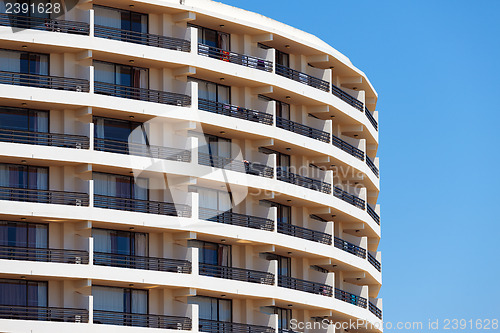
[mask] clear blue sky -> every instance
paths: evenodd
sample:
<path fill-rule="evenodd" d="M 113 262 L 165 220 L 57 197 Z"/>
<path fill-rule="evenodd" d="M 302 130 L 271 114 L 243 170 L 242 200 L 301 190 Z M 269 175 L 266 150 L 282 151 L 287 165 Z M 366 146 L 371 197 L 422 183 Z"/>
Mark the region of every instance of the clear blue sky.
<path fill-rule="evenodd" d="M 499 173 L 500 93 L 500 1 L 428 0 L 409 1 L 339 0 L 222 0 L 223 3 L 254 11 L 316 35 L 350 58 L 353 63 L 367 74 L 379 95 L 378 105 L 380 124 L 381 195 L 379 199 L 382 209 L 383 288 L 380 295 L 384 300 L 384 320 L 394 322 L 452 318 L 500 318 L 500 262 Z"/>

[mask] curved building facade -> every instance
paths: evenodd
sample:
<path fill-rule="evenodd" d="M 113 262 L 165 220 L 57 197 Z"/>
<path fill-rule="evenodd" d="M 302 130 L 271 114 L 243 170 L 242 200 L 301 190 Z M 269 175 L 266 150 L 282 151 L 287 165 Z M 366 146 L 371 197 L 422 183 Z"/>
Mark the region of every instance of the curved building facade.
<path fill-rule="evenodd" d="M 0 17 L 0 332 L 148 332 L 170 331 L 264 333 L 381 331 L 382 301 L 378 296 L 381 285 L 380 222 L 379 191 L 377 94 L 367 78 L 349 59 L 316 37 L 260 15 L 208 0 L 84 0 L 74 4 L 25 0 L 25 7 L 3 2 Z M 357 321 L 356 329 L 341 325 Z"/>

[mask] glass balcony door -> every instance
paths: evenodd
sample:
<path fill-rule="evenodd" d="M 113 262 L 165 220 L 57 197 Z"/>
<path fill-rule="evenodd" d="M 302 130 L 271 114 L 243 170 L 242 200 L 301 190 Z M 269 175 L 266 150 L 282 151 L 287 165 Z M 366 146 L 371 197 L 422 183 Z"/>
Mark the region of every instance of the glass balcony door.
<path fill-rule="evenodd" d="M 93 286 L 92 291 L 94 306 L 94 323 L 109 324 L 131 326 L 147 326 L 147 317 L 143 316 L 134 316 L 134 314 L 138 315 L 143 315 L 148 314 L 148 291 L 136 289 L 115 287 L 97 286 Z M 107 312 L 101 314 L 99 311 Z"/>
<path fill-rule="evenodd" d="M 148 93 L 139 89 L 149 89 L 149 72 L 147 68 L 143 68 L 124 65 L 98 61 L 94 61 L 95 77 L 95 82 L 111 85 L 111 87 L 107 87 L 99 93 L 103 93 L 115 96 L 128 96 L 132 95 L 135 99 L 142 99 L 147 100 L 148 95 L 142 95 Z"/>
<path fill-rule="evenodd" d="M 149 143 L 145 126 L 142 123 L 124 120 L 98 117 L 93 117 L 94 127 L 94 137 L 101 140 L 96 140 L 96 149 L 113 152 L 128 154 L 133 149 L 135 153 L 142 153 L 139 155 L 147 155 Z"/>
<path fill-rule="evenodd" d="M 13 77 L 13 81 L 18 80 L 20 85 L 34 86 L 45 84 L 48 78 L 28 76 L 29 75 L 45 76 L 49 75 L 49 55 L 45 54 L 28 52 L 15 51 L 15 50 L 0 49 L 0 71 L 7 72 L 11 72 L 23 74 L 28 74 L 15 77 Z"/>
<path fill-rule="evenodd" d="M 34 132 L 27 135 L 26 140 L 35 145 L 38 141 L 46 141 L 46 136 L 37 136 L 36 133 L 48 133 L 49 127 L 49 111 L 32 110 L 19 108 L 4 107 L 0 107 L 0 130 L 13 131 Z"/>
<path fill-rule="evenodd" d="M 149 252 L 148 234 L 144 233 L 134 232 L 119 230 L 114 230 L 94 228 L 92 231 L 92 236 L 94 239 L 94 250 L 99 253 L 94 256 L 99 260 L 99 264 L 142 269 L 147 269 L 147 259 L 134 257 L 147 257 Z"/>
<path fill-rule="evenodd" d="M 198 94 L 199 98 L 213 102 L 227 104 L 231 104 L 231 95 L 229 86 L 219 84 L 208 81 L 198 79 L 190 78 L 189 81 L 198 82 Z"/>
<path fill-rule="evenodd" d="M 5 279 L 0 279 L 0 305 L 7 306 L 30 307 L 47 307 L 48 290 L 47 286 L 47 282 L 21 280 Z M 19 312 L 23 311 L 23 309 L 16 308 L 12 314 L 21 315 Z M 32 314 L 33 310 L 28 312 Z"/>
<path fill-rule="evenodd" d="M 275 58 L 276 64 L 281 65 L 286 67 L 290 67 L 290 65 L 289 54 L 276 50 L 275 54 Z"/>
<path fill-rule="evenodd" d="M 290 322 L 292 318 L 292 310 L 283 308 L 275 307 L 275 312 L 278 316 L 278 329 L 281 330 L 289 330 Z"/>
<path fill-rule="evenodd" d="M 202 296 L 194 296 L 192 297 L 188 297 L 188 304 L 197 304 L 199 308 L 199 316 L 200 320 L 207 320 L 227 322 L 232 322 L 232 300 L 226 299 L 221 299 L 212 297 Z M 201 327 L 204 323 L 200 322 L 200 331 L 202 331 Z M 221 330 L 222 333 L 226 330 Z"/>
<path fill-rule="evenodd" d="M 141 13 L 114 8 L 94 5 L 95 25 L 111 28 L 107 33 L 124 41 L 144 44 L 147 40 L 146 34 L 148 33 L 148 15 Z"/>
<path fill-rule="evenodd" d="M 24 200 L 40 202 L 48 202 L 49 199 L 45 192 L 12 190 L 15 189 L 48 190 L 48 168 L 46 167 L 29 166 L 10 164 L 0 164 L 0 187 L 14 189 L 1 189 L 1 197 L 10 200 Z"/>

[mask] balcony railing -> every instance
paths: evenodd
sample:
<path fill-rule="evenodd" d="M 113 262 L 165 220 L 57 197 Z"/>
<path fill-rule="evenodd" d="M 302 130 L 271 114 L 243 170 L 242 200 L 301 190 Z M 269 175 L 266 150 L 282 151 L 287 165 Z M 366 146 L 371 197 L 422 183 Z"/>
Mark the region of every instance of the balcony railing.
<path fill-rule="evenodd" d="M 34 248 L 11 246 L 0 246 L 0 259 L 47 262 L 59 263 L 78 264 L 88 264 L 89 260 L 89 253 L 86 251 L 74 250 L 39 248 Z"/>
<path fill-rule="evenodd" d="M 89 92 L 89 81 L 82 79 L 53 76 L 45 75 L 27 74 L 16 72 L 10 72 L 0 71 L 0 84 L 35 87 L 60 90 L 82 92 Z"/>
<path fill-rule="evenodd" d="M 128 255 L 100 252 L 94 252 L 94 264 L 96 265 L 116 267 L 136 269 L 169 272 L 184 273 L 188 274 L 191 273 L 191 262 L 184 260 L 170 259 L 164 258 L 140 256 Z"/>
<path fill-rule="evenodd" d="M 147 33 L 144 33 L 99 25 L 95 25 L 94 30 L 94 36 L 97 37 L 133 43 L 168 49 L 173 50 L 177 50 L 186 52 L 190 52 L 190 42 L 186 40 L 182 39 Z"/>
<path fill-rule="evenodd" d="M 125 326 L 144 327 L 165 329 L 184 330 L 191 330 L 192 324 L 191 319 L 186 317 L 172 316 L 149 314 L 128 313 L 100 310 L 93 310 L 93 319 L 95 324 L 103 324 Z"/>
<path fill-rule="evenodd" d="M 50 146 L 81 149 L 89 149 L 89 137 L 77 135 L 62 134 L 38 132 L 4 129 L 0 129 L 0 142 L 4 142 L 26 144 Z"/>
<path fill-rule="evenodd" d="M 380 319 L 382 319 L 382 310 L 381 310 L 371 302 L 369 302 L 369 311 L 371 312 Z"/>
<path fill-rule="evenodd" d="M 124 98 L 163 104 L 181 106 L 189 106 L 191 103 L 191 97 L 186 95 L 162 91 L 143 88 L 138 88 L 102 82 L 94 81 L 94 87 L 95 93 L 100 94 Z"/>
<path fill-rule="evenodd" d="M 313 282 L 299 279 L 281 275 L 278 275 L 278 286 L 287 288 L 306 292 L 326 296 L 331 298 L 333 291 L 333 287 L 322 283 Z"/>
<path fill-rule="evenodd" d="M 373 207 L 370 206 L 372 205 L 367 204 L 367 212 L 378 225 L 380 225 L 380 218 L 378 214 L 375 211 Z"/>
<path fill-rule="evenodd" d="M 278 222 L 277 227 L 279 233 L 281 233 L 292 236 L 324 244 L 331 245 L 332 243 L 332 235 L 322 232 L 293 225 L 289 223 Z"/>
<path fill-rule="evenodd" d="M 323 80 L 307 74 L 298 71 L 282 65 L 276 63 L 276 69 L 275 67 L 276 74 L 280 75 L 299 82 L 321 90 L 328 92 L 329 90 L 329 82 Z"/>
<path fill-rule="evenodd" d="M 198 54 L 201 55 L 244 66 L 261 70 L 269 72 L 272 72 L 273 62 L 267 60 L 252 56 L 241 54 L 235 52 L 223 50 L 215 47 L 204 44 L 198 44 Z"/>
<path fill-rule="evenodd" d="M 367 299 L 363 297 L 356 295 L 340 289 L 336 288 L 335 289 L 335 298 L 339 299 L 340 300 L 360 307 L 365 308 L 367 307 Z"/>
<path fill-rule="evenodd" d="M 377 122 L 370 111 L 365 107 L 365 112 L 366 116 L 372 125 L 374 126 L 375 130 L 379 131 L 378 130 L 378 124 Z"/>
<path fill-rule="evenodd" d="M 274 229 L 274 224 L 273 220 L 265 218 L 241 214 L 235 213 L 230 211 L 220 212 L 213 209 L 199 207 L 199 218 L 208 221 L 239 226 L 262 230 L 273 231 Z"/>
<path fill-rule="evenodd" d="M 285 182 L 290 183 L 307 188 L 329 194 L 331 193 L 331 184 L 315 179 L 303 176 L 286 171 L 278 167 L 277 170 L 277 179 Z"/>
<path fill-rule="evenodd" d="M 283 129 L 305 136 L 324 142 L 329 143 L 330 141 L 330 134 L 327 132 L 308 126 L 280 117 L 276 117 L 276 126 Z"/>
<path fill-rule="evenodd" d="M 170 216 L 189 217 L 191 216 L 191 211 L 189 206 L 165 202 L 135 199 L 115 197 L 95 194 L 94 197 L 94 205 L 95 207 L 112 209 L 129 211 Z"/>
<path fill-rule="evenodd" d="M 361 150 L 355 147 L 343 140 L 339 138 L 334 135 L 332 135 L 332 144 L 337 147 L 344 151 L 361 160 L 364 160 L 364 152 Z"/>
<path fill-rule="evenodd" d="M 30 29 L 64 33 L 84 35 L 89 35 L 89 24 L 84 22 L 70 21 L 56 19 L 32 17 L 10 14 L 0 13 L 0 26 L 8 26 L 13 28 L 26 29 Z"/>
<path fill-rule="evenodd" d="M 370 169 L 371 169 L 376 176 L 379 177 L 379 172 L 378 168 L 377 168 L 372 160 L 366 154 L 366 163 Z"/>
<path fill-rule="evenodd" d="M 244 269 L 232 267 L 223 266 L 200 263 L 199 266 L 199 275 L 235 280 L 254 283 L 272 285 L 274 284 L 274 275 L 271 273 L 253 270 Z"/>
<path fill-rule="evenodd" d="M 372 255 L 368 252 L 368 260 L 380 273 L 381 269 L 381 263 Z"/>
<path fill-rule="evenodd" d="M 365 208 L 365 200 L 362 199 L 339 188 L 335 186 L 332 188 L 334 189 L 333 194 L 334 196 L 351 204 L 359 208 L 364 210 Z"/>
<path fill-rule="evenodd" d="M 270 327 L 264 326 L 244 324 L 238 323 L 219 321 L 203 319 L 199 319 L 199 331 L 203 332 L 212 333 L 275 333 L 275 329 Z"/>
<path fill-rule="evenodd" d="M 349 94 L 344 91 L 336 86 L 332 84 L 332 93 L 339 98 L 349 104 L 362 112 L 363 112 L 363 103 Z"/>
<path fill-rule="evenodd" d="M 53 204 L 80 206 L 89 206 L 89 199 L 88 194 L 84 193 L 71 192 L 47 190 L 30 189 L 7 187 L 0 187 L 0 200 L 31 202 Z"/>
<path fill-rule="evenodd" d="M 0 305 L 0 318 L 3 319 L 31 320 L 44 321 L 71 322 L 76 323 L 87 323 L 89 319 L 88 311 L 84 309 L 65 308 L 49 307 L 29 306 L 7 305 Z"/>
<path fill-rule="evenodd" d="M 271 178 L 274 176 L 274 172 L 273 168 L 262 164 L 245 161 L 241 161 L 219 156 L 203 153 L 198 153 L 198 163 L 201 165 L 210 166 L 216 168 L 224 169 L 269 178 Z"/>
<path fill-rule="evenodd" d="M 335 237 L 334 241 L 334 245 L 335 247 L 347 252 L 355 255 L 364 259 L 366 258 L 366 253 L 367 253 L 366 249 L 360 247 L 337 237 Z"/>
<path fill-rule="evenodd" d="M 161 159 L 176 161 L 187 162 L 191 162 L 191 152 L 187 150 L 166 147 L 127 142 L 107 139 L 95 138 L 94 141 L 94 150 L 100 151 L 123 154 L 147 157 Z"/>
<path fill-rule="evenodd" d="M 244 108 L 228 104 L 212 101 L 200 98 L 198 101 L 198 109 L 209 112 L 246 120 L 260 123 L 268 125 L 273 125 L 273 115 L 263 112 Z"/>

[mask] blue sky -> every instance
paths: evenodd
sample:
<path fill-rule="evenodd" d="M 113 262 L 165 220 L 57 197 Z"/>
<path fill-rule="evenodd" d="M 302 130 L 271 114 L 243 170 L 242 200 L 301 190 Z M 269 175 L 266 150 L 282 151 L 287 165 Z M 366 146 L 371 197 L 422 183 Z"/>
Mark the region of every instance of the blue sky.
<path fill-rule="evenodd" d="M 392 322 L 440 320 L 447 318 L 468 319 L 500 318 L 500 272 L 499 159 L 500 108 L 497 103 L 500 92 L 500 1 L 426 0 L 413 1 L 333 0 L 300 1 L 294 0 L 222 0 L 227 4 L 254 11 L 316 35 L 349 57 L 353 63 L 367 74 L 379 94 L 378 110 L 381 125 L 379 153 L 382 177 L 379 202 L 382 206 L 383 287 L 380 296 L 384 298 L 384 320 Z"/>

